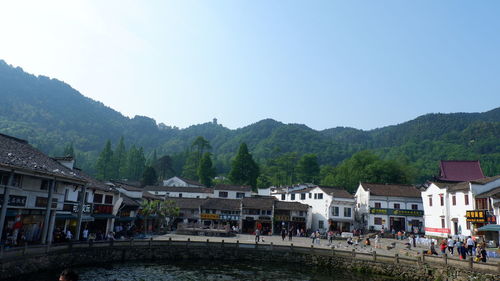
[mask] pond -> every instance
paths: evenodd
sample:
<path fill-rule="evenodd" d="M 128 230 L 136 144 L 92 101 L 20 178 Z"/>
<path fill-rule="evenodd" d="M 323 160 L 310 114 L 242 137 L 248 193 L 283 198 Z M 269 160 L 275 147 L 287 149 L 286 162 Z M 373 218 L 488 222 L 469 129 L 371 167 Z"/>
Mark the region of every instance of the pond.
<path fill-rule="evenodd" d="M 340 271 L 329 271 L 325 269 L 320 270 L 307 266 L 302 266 L 295 264 L 274 263 L 270 264 L 241 262 L 229 262 L 223 263 L 215 261 L 194 261 L 192 262 L 180 261 L 178 262 L 157 262 L 159 263 L 144 262 L 140 263 L 136 262 L 122 263 L 101 267 L 85 267 L 74 269 L 80 276 L 80 281 L 135 281 L 156 280 L 160 281 L 173 280 L 187 281 L 188 280 L 218 281 L 235 280 L 313 280 L 362 281 L 377 280 L 375 281 L 393 280 L 393 279 L 377 276 L 371 276 Z M 58 273 L 52 272 L 23 278 L 18 280 L 33 281 L 49 281 L 58 280 Z"/>

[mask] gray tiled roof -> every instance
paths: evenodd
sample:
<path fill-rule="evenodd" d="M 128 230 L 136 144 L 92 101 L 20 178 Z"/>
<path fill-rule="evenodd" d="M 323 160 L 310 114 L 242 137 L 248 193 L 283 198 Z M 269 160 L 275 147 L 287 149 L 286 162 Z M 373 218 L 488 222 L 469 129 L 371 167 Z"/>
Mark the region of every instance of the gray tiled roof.
<path fill-rule="evenodd" d="M 370 194 L 376 196 L 382 196 L 405 197 L 412 197 L 410 198 L 416 197 L 421 198 L 421 191 L 414 186 L 410 185 L 394 184 L 383 184 L 365 183 L 361 183 L 362 187 L 366 190 L 370 189 Z"/>
<path fill-rule="evenodd" d="M 175 192 L 196 193 L 213 193 L 213 189 L 209 188 L 201 187 L 186 187 L 166 186 L 147 186 L 143 188 L 145 189 L 143 190 L 152 191 Z"/>
<path fill-rule="evenodd" d="M 74 171 L 64 166 L 55 160 L 46 155 L 30 145 L 29 145 L 27 141 L 6 135 L 0 133 L 0 166 L 10 168 L 26 170 L 35 173 L 39 173 L 54 176 L 64 177 L 68 179 L 84 182 L 86 180 L 76 175 Z"/>
<path fill-rule="evenodd" d="M 216 190 L 220 190 L 237 191 L 246 192 L 250 192 L 252 191 L 252 187 L 250 186 L 245 186 L 229 185 L 225 185 L 219 184 L 221 185 L 216 185 L 214 189 Z"/>
<path fill-rule="evenodd" d="M 275 204 L 275 210 L 284 210 L 303 211 L 307 211 L 309 207 L 307 204 L 303 204 L 298 202 L 292 202 L 280 201 L 276 201 Z"/>
<path fill-rule="evenodd" d="M 241 202 L 241 200 L 235 199 L 230 199 L 210 198 L 206 198 L 201 205 L 202 210 L 203 209 L 208 209 L 229 210 L 240 210 Z"/>
<path fill-rule="evenodd" d="M 272 209 L 273 204 L 276 199 L 273 195 L 268 197 L 249 197 L 243 198 L 242 203 L 243 201 L 243 208 L 252 209 L 263 209 L 268 210 Z"/>

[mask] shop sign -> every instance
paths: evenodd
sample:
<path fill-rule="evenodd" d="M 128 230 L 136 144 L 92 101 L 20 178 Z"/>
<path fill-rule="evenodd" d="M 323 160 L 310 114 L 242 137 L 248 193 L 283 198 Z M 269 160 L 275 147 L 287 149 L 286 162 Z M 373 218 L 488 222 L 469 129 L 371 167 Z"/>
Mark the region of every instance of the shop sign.
<path fill-rule="evenodd" d="M 22 196 L 10 195 L 9 198 L 8 206 L 14 206 L 23 207 L 26 205 L 26 201 L 27 197 L 26 196 Z M 0 204 L 3 204 L 4 194 L 0 195 Z"/>
<path fill-rule="evenodd" d="M 46 197 L 36 197 L 35 206 L 35 207 L 39 207 L 43 208 L 47 207 L 48 198 Z M 57 209 L 57 204 L 58 200 L 57 198 L 52 198 L 52 201 L 51 208 L 55 209 L 56 207 Z"/>
<path fill-rule="evenodd" d="M 91 211 L 91 206 L 90 204 L 86 204 L 84 205 L 83 206 L 83 213 L 90 213 Z M 78 213 L 79 211 L 78 205 L 73 205 L 72 211 L 75 213 Z"/>
<path fill-rule="evenodd" d="M 275 218 L 275 221 L 290 221 L 290 216 L 284 215 L 277 215 L 273 218 Z"/>
<path fill-rule="evenodd" d="M 271 221 L 271 217 L 265 216 L 259 216 L 258 219 L 262 221 Z"/>
<path fill-rule="evenodd" d="M 292 221 L 295 222 L 305 222 L 305 218 L 303 217 L 292 217 Z"/>
<path fill-rule="evenodd" d="M 113 212 L 113 207 L 112 205 L 94 204 L 93 214 L 112 214 Z"/>
<path fill-rule="evenodd" d="M 220 216 L 219 214 L 208 214 L 204 213 L 200 214 L 200 216 L 201 219 L 210 220 L 217 220 L 221 217 Z"/>
<path fill-rule="evenodd" d="M 425 228 L 426 233 L 427 232 L 442 233 L 447 233 L 447 234 L 451 233 L 450 229 L 446 228 Z"/>
<path fill-rule="evenodd" d="M 486 211 L 482 210 L 475 210 L 471 211 L 466 211 L 466 219 L 468 222 L 472 222 L 483 223 L 487 222 L 487 216 Z"/>
<path fill-rule="evenodd" d="M 252 221 L 255 219 L 252 217 L 247 217 L 249 216 L 245 217 L 245 220 L 248 221 Z"/>
<path fill-rule="evenodd" d="M 488 225 L 489 224 L 495 224 L 497 223 L 496 216 L 494 215 L 489 215 L 487 218 Z"/>
<path fill-rule="evenodd" d="M 396 209 L 395 209 L 375 208 L 371 208 L 370 210 L 370 214 L 387 215 L 406 216 L 410 216 L 419 217 L 424 215 L 424 212 L 421 210 L 416 210 Z"/>
<path fill-rule="evenodd" d="M 240 217 L 237 215 L 220 215 L 220 219 L 223 220 L 225 220 L 238 221 Z"/>

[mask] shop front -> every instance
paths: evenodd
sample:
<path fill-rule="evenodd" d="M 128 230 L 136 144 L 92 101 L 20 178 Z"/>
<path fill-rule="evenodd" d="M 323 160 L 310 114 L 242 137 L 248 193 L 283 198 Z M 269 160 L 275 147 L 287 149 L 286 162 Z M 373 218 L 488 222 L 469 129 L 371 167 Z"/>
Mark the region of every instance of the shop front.
<path fill-rule="evenodd" d="M 373 217 L 374 224 L 386 226 L 386 221 L 388 218 L 388 230 L 397 232 L 400 231 L 416 232 L 420 232 L 423 224 L 423 211 L 421 210 L 392 209 L 379 208 L 371 208 L 370 213 Z"/>
<path fill-rule="evenodd" d="M 99 204 L 93 204 L 92 216 L 95 220 L 87 225 L 90 233 L 94 233 L 98 236 L 102 235 L 104 238 L 111 231 L 113 230 L 113 219 L 116 217 L 112 214 L 113 212 L 113 205 Z"/>

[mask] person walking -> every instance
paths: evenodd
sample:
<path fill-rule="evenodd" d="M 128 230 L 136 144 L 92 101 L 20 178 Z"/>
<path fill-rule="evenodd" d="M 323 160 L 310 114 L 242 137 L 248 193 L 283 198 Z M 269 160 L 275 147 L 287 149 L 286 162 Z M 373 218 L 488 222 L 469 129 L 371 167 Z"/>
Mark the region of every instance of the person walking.
<path fill-rule="evenodd" d="M 284 227 L 281 229 L 281 233 L 282 241 L 284 241 L 287 234 L 286 231 L 286 229 Z"/>
<path fill-rule="evenodd" d="M 468 255 L 472 256 L 473 254 L 473 250 L 475 249 L 473 249 L 475 245 L 475 243 L 471 236 L 469 236 L 466 241 L 467 248 L 468 254 Z"/>
<path fill-rule="evenodd" d="M 255 242 L 260 242 L 260 232 L 259 228 L 256 228 L 255 233 Z"/>
<path fill-rule="evenodd" d="M 454 252 L 455 240 L 451 238 L 453 237 L 449 237 L 447 242 L 448 252 L 452 255 L 454 255 Z"/>
<path fill-rule="evenodd" d="M 88 236 L 89 232 L 87 228 L 85 228 L 82 233 L 82 237 L 83 241 L 87 241 L 88 240 Z"/>
<path fill-rule="evenodd" d="M 291 241 L 292 241 L 293 233 L 294 231 L 293 226 L 292 228 L 288 230 L 288 240 Z"/>

